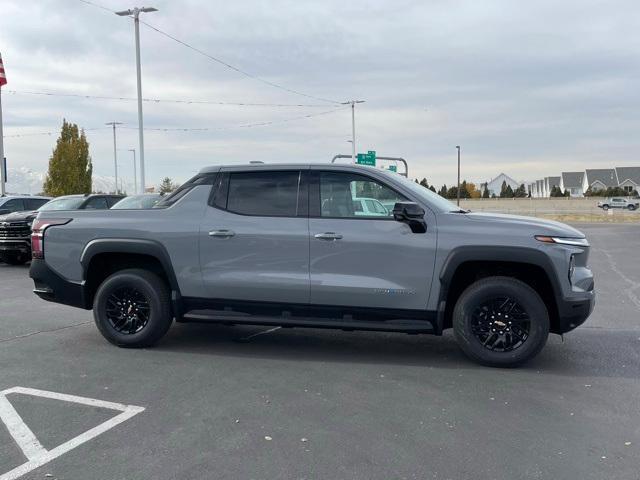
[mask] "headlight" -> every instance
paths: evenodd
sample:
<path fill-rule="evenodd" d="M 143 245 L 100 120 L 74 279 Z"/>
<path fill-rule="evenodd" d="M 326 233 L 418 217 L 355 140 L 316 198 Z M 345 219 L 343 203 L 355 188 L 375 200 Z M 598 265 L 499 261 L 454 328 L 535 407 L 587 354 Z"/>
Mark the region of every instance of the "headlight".
<path fill-rule="evenodd" d="M 546 243 L 553 243 L 566 245 L 577 246 L 583 246 L 588 247 L 589 245 L 587 238 L 565 237 L 559 237 L 538 235 L 534 237 L 539 241 Z"/>

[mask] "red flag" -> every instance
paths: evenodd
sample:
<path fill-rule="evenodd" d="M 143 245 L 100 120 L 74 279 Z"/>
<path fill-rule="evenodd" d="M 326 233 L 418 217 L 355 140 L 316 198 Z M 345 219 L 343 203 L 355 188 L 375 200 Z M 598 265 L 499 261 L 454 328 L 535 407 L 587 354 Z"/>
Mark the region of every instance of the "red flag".
<path fill-rule="evenodd" d="M 0 56 L 0 87 L 7 84 L 7 81 L 5 72 L 2 60 L 1 53 Z"/>

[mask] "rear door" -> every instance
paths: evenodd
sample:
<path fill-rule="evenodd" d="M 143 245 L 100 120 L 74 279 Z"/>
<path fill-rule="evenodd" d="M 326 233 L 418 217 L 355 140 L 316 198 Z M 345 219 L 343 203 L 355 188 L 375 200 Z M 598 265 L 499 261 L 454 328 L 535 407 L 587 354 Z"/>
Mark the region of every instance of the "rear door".
<path fill-rule="evenodd" d="M 361 205 L 372 199 L 382 205 L 392 205 L 396 202 L 412 200 L 382 182 L 369 176 L 342 171 L 314 171 L 310 184 L 310 201 L 309 205 L 311 304 L 322 305 L 421 310 L 426 309 L 433 271 L 436 248 L 436 236 L 435 221 L 427 215 L 427 232 L 422 234 L 412 233 L 410 227 L 394 220 L 390 211 L 386 208 L 361 209 Z"/>
<path fill-rule="evenodd" d="M 250 171 L 226 170 L 219 174 L 200 231 L 200 252 L 202 276 L 208 298 L 265 302 L 307 304 L 309 300 L 309 250 L 308 197 L 306 181 L 307 170 L 296 169 L 280 170 L 255 168 Z"/>

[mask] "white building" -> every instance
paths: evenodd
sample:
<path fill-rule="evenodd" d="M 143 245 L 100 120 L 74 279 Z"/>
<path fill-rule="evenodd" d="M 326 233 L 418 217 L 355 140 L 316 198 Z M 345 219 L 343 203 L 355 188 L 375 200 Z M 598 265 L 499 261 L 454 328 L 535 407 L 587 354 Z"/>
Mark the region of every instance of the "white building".
<path fill-rule="evenodd" d="M 640 193 L 640 167 L 616 167 L 616 173 L 618 182 L 618 186 L 622 188 L 630 195 L 634 190 Z"/>
<path fill-rule="evenodd" d="M 496 177 L 485 184 L 484 188 L 489 191 L 489 196 L 494 196 L 499 197 L 501 192 L 503 181 L 514 190 L 518 188 L 520 184 L 512 178 L 505 174 L 501 173 Z"/>
<path fill-rule="evenodd" d="M 613 168 L 608 169 L 586 169 L 583 181 L 583 193 L 590 189 L 593 191 L 600 190 L 604 190 L 610 187 L 614 187 L 618 186 L 618 181 L 616 171 L 617 170 Z"/>
<path fill-rule="evenodd" d="M 562 172 L 561 177 L 560 184 L 560 188 L 563 192 L 568 191 L 571 197 L 582 197 L 584 193 L 583 188 L 584 172 Z"/>

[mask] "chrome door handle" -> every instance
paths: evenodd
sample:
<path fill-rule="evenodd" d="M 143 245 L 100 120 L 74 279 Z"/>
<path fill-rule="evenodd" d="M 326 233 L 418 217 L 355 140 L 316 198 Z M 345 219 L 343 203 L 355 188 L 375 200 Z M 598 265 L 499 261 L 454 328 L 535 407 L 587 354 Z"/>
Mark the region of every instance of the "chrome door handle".
<path fill-rule="evenodd" d="M 235 234 L 236 233 L 231 230 L 222 229 L 220 230 L 213 230 L 208 233 L 209 236 L 219 238 L 229 238 L 234 236 Z"/>
<path fill-rule="evenodd" d="M 331 240 L 333 241 L 338 240 L 343 238 L 342 234 L 338 234 L 333 232 L 327 232 L 323 233 L 319 233 L 314 235 L 315 239 L 325 240 Z"/>

